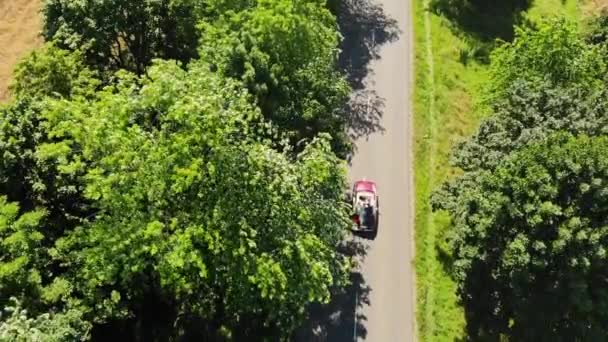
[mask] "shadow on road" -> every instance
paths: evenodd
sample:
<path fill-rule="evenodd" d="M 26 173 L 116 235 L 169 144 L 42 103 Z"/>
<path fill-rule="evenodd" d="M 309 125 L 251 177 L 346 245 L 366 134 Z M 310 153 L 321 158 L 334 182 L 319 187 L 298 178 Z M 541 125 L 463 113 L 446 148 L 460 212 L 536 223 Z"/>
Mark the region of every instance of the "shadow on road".
<path fill-rule="evenodd" d="M 370 73 L 370 62 L 379 58 L 379 49 L 383 44 L 396 40 L 400 33 L 396 20 L 387 16 L 381 7 L 371 0 L 339 0 L 336 10 L 339 27 L 344 38 L 340 47 L 342 51 L 339 60 L 340 67 L 346 74 L 349 82 L 354 91 L 344 113 L 348 116 L 350 136 L 354 139 L 362 137 L 367 137 L 372 133 L 385 131 L 380 123 L 384 107 L 384 99 L 377 95 L 375 91 L 371 89 L 365 80 Z"/>
<path fill-rule="evenodd" d="M 340 30 L 344 38 L 340 47 L 342 51 L 339 60 L 340 66 L 346 73 L 353 89 L 358 90 L 366 88 L 365 79 L 370 72 L 369 65 L 371 61 L 379 58 L 380 47 L 385 43 L 395 41 L 400 33 L 396 20 L 387 16 L 380 5 L 371 0 L 342 0 L 338 6 L 337 17 Z"/>
<path fill-rule="evenodd" d="M 370 63 L 374 60 L 380 58 L 379 51 L 382 45 L 396 40 L 400 33 L 397 22 L 385 14 L 381 6 L 377 5 L 374 0 L 336 0 L 331 2 L 336 6 L 332 9 L 336 15 L 344 39 L 340 47 L 342 51 L 339 60 L 340 67 L 346 74 L 354 93 L 345 109 L 349 124 L 349 134 L 354 139 L 366 137 L 376 132 L 383 132 L 384 128 L 380 124 L 384 108 L 384 99 L 377 95 L 367 80 L 371 72 Z M 355 335 L 364 339 L 367 335 L 366 324 L 367 318 L 361 313 L 363 306 L 370 306 L 369 295 L 372 290 L 366 283 L 364 275 L 355 269 L 350 275 L 350 285 L 344 289 L 334 289 L 331 302 L 325 305 L 313 304 L 307 310 L 308 320 L 292 335 L 292 341 L 297 342 L 328 341 L 334 342 L 353 341 Z M 376 236 L 373 232 L 371 236 L 360 236 L 345 243 L 339 251 L 363 262 L 369 245 Z"/>
<path fill-rule="evenodd" d="M 338 342 L 353 341 L 355 335 L 363 338 L 367 335 L 367 331 L 365 327 L 366 317 L 360 313 L 362 305 L 369 305 L 369 294 L 371 290 L 366 284 L 361 273 L 356 272 L 351 274 L 351 282 L 350 286 L 341 292 L 334 295 L 332 302 L 327 305 L 313 305 L 309 310 L 311 318 L 306 323 L 295 335 L 292 341 L 297 342 L 321 342 L 319 341 Z"/>
<path fill-rule="evenodd" d="M 356 271 L 350 274 L 350 283 L 348 287 L 341 289 L 335 289 L 330 303 L 324 305 L 316 303 L 310 306 L 308 310 L 308 320 L 293 334 L 292 341 L 297 342 L 313 342 L 329 341 L 334 342 L 353 341 L 355 335 L 364 338 L 367 334 L 365 323 L 367 319 L 361 312 L 364 305 L 370 305 L 369 296 L 371 289 L 365 282 L 364 276 L 360 272 Z M 340 248 L 340 252 L 360 260 L 364 258 L 367 252 L 367 246 L 356 239 L 345 243 Z"/>

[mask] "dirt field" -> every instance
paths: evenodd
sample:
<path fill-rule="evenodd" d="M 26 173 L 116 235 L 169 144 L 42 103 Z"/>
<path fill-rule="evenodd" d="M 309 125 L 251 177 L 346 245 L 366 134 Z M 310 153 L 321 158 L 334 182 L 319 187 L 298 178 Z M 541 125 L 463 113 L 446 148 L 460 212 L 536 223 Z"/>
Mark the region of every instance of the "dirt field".
<path fill-rule="evenodd" d="M 603 10 L 608 10 L 608 0 L 589 0 L 585 5 L 583 8 L 585 12 L 586 15 L 591 15 L 596 14 Z"/>
<path fill-rule="evenodd" d="M 8 97 L 8 86 L 13 68 L 20 58 L 42 43 L 42 39 L 39 35 L 41 27 L 41 16 L 39 12 L 41 0 L 0 0 L 0 101 L 5 101 Z"/>

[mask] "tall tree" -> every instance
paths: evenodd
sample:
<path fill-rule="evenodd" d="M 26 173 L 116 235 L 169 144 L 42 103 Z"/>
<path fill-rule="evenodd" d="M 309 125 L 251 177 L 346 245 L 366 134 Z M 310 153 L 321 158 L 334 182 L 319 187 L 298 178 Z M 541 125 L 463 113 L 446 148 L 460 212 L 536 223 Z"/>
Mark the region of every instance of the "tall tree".
<path fill-rule="evenodd" d="M 13 78 L 10 88 L 13 96 L 18 101 L 22 101 L 27 98 L 39 98 L 47 96 L 57 97 L 90 96 L 100 84 L 97 73 L 91 70 L 84 62 L 82 50 L 70 51 L 58 47 L 53 43 L 46 43 L 45 45 L 34 51 L 18 63 L 14 71 Z"/>
<path fill-rule="evenodd" d="M 0 316 L 3 320 L 0 323 L 0 342 L 26 342 L 39 341 L 52 342 L 75 341 L 83 341 L 88 339 L 91 326 L 88 322 L 84 321 L 82 316 L 82 312 L 77 309 L 70 309 L 63 312 L 46 313 L 34 316 L 29 313 L 16 298 L 12 298 L 12 302 L 4 308 L 4 312 L 0 312 Z"/>
<path fill-rule="evenodd" d="M 56 240 L 74 228 L 82 218 L 89 214 L 90 204 L 81 196 L 83 188 L 77 177 L 67 176 L 53 159 L 42 157 L 40 150 L 43 144 L 56 140 L 47 129 L 47 122 L 42 114 L 47 98 L 91 97 L 99 83 L 92 71 L 85 67 L 78 52 L 72 53 L 48 44 L 23 60 L 17 67 L 12 87 L 14 98 L 11 102 L 0 107 L 0 198 L 0 305 L 5 305 L 9 296 L 15 295 L 33 316 L 48 310 L 62 310 L 65 303 L 63 295 L 64 283 L 55 281 L 55 277 L 62 274 L 65 270 L 53 253 Z M 83 167 L 76 175 L 83 175 Z"/>
<path fill-rule="evenodd" d="M 56 141 L 44 144 L 38 149 L 41 156 L 55 160 L 64 174 L 76 177 L 84 182 L 86 197 L 98 210 L 79 227 L 57 243 L 57 250 L 70 269 L 62 276 L 72 285 L 74 297 L 81 298 L 93 311 L 93 316 L 100 320 L 135 318 L 130 321 L 137 337 L 148 341 L 190 332 L 199 338 L 210 338 L 219 332 L 241 337 L 287 333 L 299 320 L 308 302 L 329 300 L 329 288 L 345 280 L 347 262 L 335 249 L 348 225 L 347 213 L 341 202 L 346 169 L 331 151 L 326 138 L 316 139 L 294 159 L 271 148 L 271 143 L 258 138 L 260 130 L 268 130 L 239 86 L 208 71 L 208 65 L 196 62 L 185 72 L 173 63 L 162 63 L 150 69 L 147 77 L 141 79 L 125 76 L 118 86 L 118 93 L 110 86 L 94 100 L 53 100 L 44 115 Z M 78 176 L 83 164 L 88 166 L 84 175 Z"/>
<path fill-rule="evenodd" d="M 116 337 L 150 341 L 182 337 L 209 339 L 221 336 L 241 341 L 254 336 L 285 337 L 301 317 L 308 303 L 328 301 L 330 287 L 345 283 L 349 261 L 335 250 L 349 224 L 341 199 L 345 181 L 345 164 L 331 151 L 348 148 L 341 109 L 349 92 L 345 80 L 335 71 L 337 36 L 334 19 L 318 0 L 301 3 L 258 1 L 95 1 L 49 0 L 45 4 L 47 37 L 57 40 L 31 56 L 19 66 L 13 88 L 16 99 L 0 109 L 0 193 L 3 218 L 0 222 L 0 290 L 18 297 L 29 311 L 27 317 L 3 316 L 2 328 L 20 339 L 36 329 L 49 336 L 85 336 L 93 323 L 92 336 L 102 338 Z M 199 35 L 193 28 L 205 14 L 200 31 L 222 41 L 213 44 L 203 37 L 205 59 L 188 63 L 161 62 L 149 67 L 155 57 L 189 61 Z M 247 46 L 242 65 L 230 48 Z M 225 32 L 232 23 L 251 34 Z M 104 89 L 97 75 L 114 78 Z M 309 139 L 305 147 L 292 147 L 301 139 Z M 47 317 L 40 314 L 47 309 L 58 313 Z M 55 330 L 64 321 L 67 330 Z M 249 71 L 239 75 L 240 66 Z"/>
<path fill-rule="evenodd" d="M 79 52 L 71 52 L 57 48 L 52 44 L 46 44 L 43 48 L 34 52 L 17 65 L 14 80 L 11 87 L 15 97 L 13 101 L 0 107 L 0 188 L 0 194 L 7 196 L 8 201 L 15 202 L 25 211 L 43 208 L 47 212 L 44 219 L 47 232 L 53 236 L 59 236 L 63 231 L 71 229 L 80 216 L 87 216 L 88 210 L 81 195 L 82 188 L 73 177 L 69 177 L 60 171 L 53 160 L 46 160 L 40 153 L 40 146 L 56 139 L 49 134 L 46 118 L 42 115 L 48 98 L 92 98 L 100 83 L 95 73 L 85 66 Z"/>
<path fill-rule="evenodd" d="M 574 134 L 603 135 L 608 133 L 608 90 L 599 89 L 580 84 L 556 85 L 549 80 L 535 81 L 516 80 L 504 94 L 504 98 L 496 100 L 490 107 L 491 115 L 482 121 L 478 130 L 473 136 L 459 143 L 453 151 L 452 164 L 468 172 L 492 169 L 506 156 L 533 141 L 543 139 L 557 130 L 567 131 Z"/>
<path fill-rule="evenodd" d="M 608 338 L 607 321 L 608 294 L 605 287 L 608 273 L 608 190 L 608 138 L 560 134 L 520 150 L 503 161 L 492 171 L 484 172 L 472 187 L 461 193 L 458 203 L 449 209 L 455 224 L 451 242 L 454 249 L 454 267 L 466 313 L 470 337 L 497 339 L 501 334 L 518 341 L 570 341 L 575 340 L 596 341 Z"/>
<path fill-rule="evenodd" d="M 446 184 L 441 195 L 435 201 L 439 207 L 457 205 L 459 193 L 468 187 L 475 187 L 479 171 L 491 170 L 505 157 L 530 143 L 543 139 L 560 129 L 575 134 L 599 135 L 605 134 L 608 117 L 608 105 L 605 88 L 603 84 L 605 65 L 599 57 L 601 50 L 586 43 L 573 25 L 559 20 L 549 20 L 541 24 L 539 29 L 520 29 L 514 42 L 503 46 L 494 53 L 485 100 L 485 109 L 489 114 L 472 137 L 458 143 L 452 152 L 451 164 L 465 171 L 463 175 Z M 543 62 L 537 61 L 544 56 L 551 56 Z"/>
<path fill-rule="evenodd" d="M 88 64 L 103 70 L 114 70 L 122 68 L 141 74 L 154 58 L 173 59 L 185 62 L 197 57 L 198 30 L 195 28 L 198 22 L 204 15 L 207 2 L 191 0 L 140 0 L 134 1 L 112 0 L 46 0 L 43 11 L 45 19 L 43 34 L 48 41 L 57 40 L 61 47 L 76 50 L 85 47 Z"/>
<path fill-rule="evenodd" d="M 319 133 L 332 134 L 332 148 L 344 158 L 352 147 L 347 132 L 346 104 L 350 93 L 348 83 L 337 67 L 338 48 L 340 38 L 335 17 L 327 8 L 326 0 L 293 1 L 247 0 L 234 1 L 218 0 L 195 1 L 191 0 L 147 0 L 129 1 L 105 0 L 101 1 L 47 0 L 45 7 L 45 37 L 49 40 L 56 40 L 59 47 L 75 50 L 83 50 L 88 64 L 105 72 L 101 74 L 107 82 L 116 69 L 125 69 L 142 75 L 154 58 L 173 59 L 186 63 L 199 55 L 226 76 L 241 80 L 247 87 L 266 118 L 279 127 L 284 134 L 288 134 L 292 146 L 304 147 L 303 142 L 310 141 Z"/>
<path fill-rule="evenodd" d="M 606 72 L 606 65 L 602 57 L 601 49 L 597 46 L 587 44 L 575 23 L 564 19 L 552 19 L 542 21 L 533 27 L 521 27 L 516 29 L 515 40 L 511 43 L 505 43 L 494 51 L 491 56 L 492 62 L 486 96 L 489 103 L 504 97 L 505 93 L 516 80 L 536 81 L 547 80 L 556 86 L 575 85 L 584 85 L 590 87 L 598 87 L 603 85 L 602 79 Z"/>
<path fill-rule="evenodd" d="M 0 197 L 0 291 L 2 295 L 0 299 L 0 306 L 4 306 L 10 296 L 16 296 L 30 300 L 41 296 L 42 288 L 42 278 L 46 276 L 45 261 L 49 257 L 44 255 L 46 251 L 42 249 L 41 241 L 45 238 L 39 227 L 40 222 L 46 213 L 42 210 L 38 210 L 21 214 L 19 212 L 19 204 L 7 202 L 6 197 Z"/>
<path fill-rule="evenodd" d="M 344 108 L 350 89 L 344 76 L 337 71 L 339 35 L 335 18 L 326 7 L 325 0 L 294 1 L 288 0 L 258 0 L 256 6 L 237 12 L 227 12 L 218 19 L 201 24 L 202 36 L 200 51 L 202 58 L 218 69 L 221 74 L 240 80 L 244 83 L 262 110 L 264 116 L 288 134 L 293 145 L 304 139 L 310 140 L 320 132 L 330 133 L 334 137 L 333 144 L 336 151 L 344 156 L 350 147 L 346 132 L 347 117 Z"/>

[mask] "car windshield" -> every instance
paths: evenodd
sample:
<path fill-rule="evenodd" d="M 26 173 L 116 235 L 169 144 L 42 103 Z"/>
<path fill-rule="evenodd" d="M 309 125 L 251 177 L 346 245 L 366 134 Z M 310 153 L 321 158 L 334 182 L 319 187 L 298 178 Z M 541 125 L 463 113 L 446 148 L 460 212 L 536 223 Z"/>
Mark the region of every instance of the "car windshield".
<path fill-rule="evenodd" d="M 370 192 L 359 192 L 357 195 L 357 204 L 359 205 L 363 205 L 367 203 L 368 203 L 371 205 L 373 205 L 374 201 L 374 194 Z"/>

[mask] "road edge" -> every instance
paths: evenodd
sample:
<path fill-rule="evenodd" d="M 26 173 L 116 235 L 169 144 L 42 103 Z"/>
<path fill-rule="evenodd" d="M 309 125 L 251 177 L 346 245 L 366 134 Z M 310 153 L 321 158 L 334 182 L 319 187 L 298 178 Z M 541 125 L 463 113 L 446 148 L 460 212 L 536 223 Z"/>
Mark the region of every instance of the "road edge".
<path fill-rule="evenodd" d="M 414 28 L 415 0 L 409 0 L 409 6 L 405 7 L 410 11 L 403 14 L 406 16 L 406 27 L 408 39 L 407 46 L 408 64 L 409 76 L 407 80 L 409 93 L 409 114 L 407 118 L 406 131 L 408 142 L 409 165 L 407 165 L 408 175 L 407 180 L 409 191 L 408 195 L 410 199 L 409 203 L 411 215 L 409 220 L 410 230 L 410 247 L 411 253 L 410 258 L 410 264 L 412 271 L 412 282 L 411 290 L 412 306 L 411 310 L 413 319 L 412 322 L 413 340 L 418 342 L 417 305 L 417 277 L 415 264 L 416 256 L 416 202 L 415 179 L 415 169 L 414 165 L 415 151 L 414 122 L 414 109 L 416 79 L 415 68 L 415 35 Z"/>

